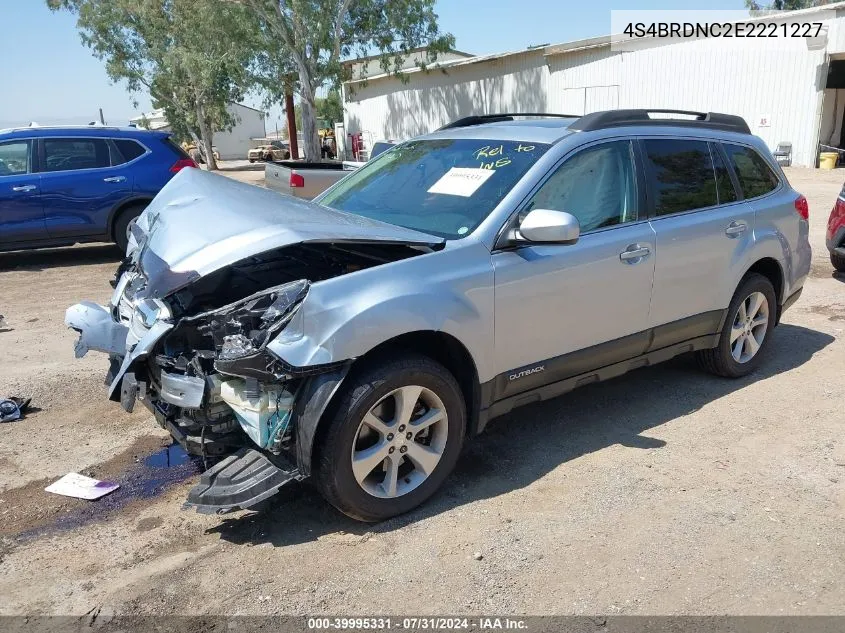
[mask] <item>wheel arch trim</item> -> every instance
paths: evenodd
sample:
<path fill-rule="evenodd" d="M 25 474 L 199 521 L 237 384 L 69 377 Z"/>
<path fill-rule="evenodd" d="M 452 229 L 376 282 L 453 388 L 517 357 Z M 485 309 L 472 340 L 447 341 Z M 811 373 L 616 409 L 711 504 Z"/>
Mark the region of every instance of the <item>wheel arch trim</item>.
<path fill-rule="evenodd" d="M 361 356 L 347 361 L 341 366 L 308 378 L 301 386 L 295 402 L 292 417 L 297 439 L 296 446 L 297 465 L 302 476 L 310 476 L 315 446 L 315 441 L 320 429 L 325 422 L 324 417 L 350 372 L 357 363 L 393 349 L 403 349 L 424 355 L 439 363 L 452 373 L 462 392 L 467 410 L 467 431 L 470 435 L 478 433 L 480 410 L 483 405 L 482 385 L 479 381 L 475 361 L 466 346 L 457 338 L 447 332 L 428 330 L 419 330 L 395 336 L 377 345 Z M 450 348 L 434 354 L 425 349 L 425 343 L 433 341 L 448 342 Z M 461 354 L 461 358 L 444 358 L 444 352 L 447 357 L 455 353 Z M 463 368 L 462 375 L 456 375 L 455 367 Z"/>

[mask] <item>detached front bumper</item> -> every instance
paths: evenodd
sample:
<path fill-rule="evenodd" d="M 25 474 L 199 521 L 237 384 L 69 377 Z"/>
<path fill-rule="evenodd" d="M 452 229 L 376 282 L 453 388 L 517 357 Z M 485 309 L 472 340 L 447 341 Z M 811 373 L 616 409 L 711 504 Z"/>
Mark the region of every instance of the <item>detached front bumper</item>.
<path fill-rule="evenodd" d="M 75 346 L 75 357 L 80 358 L 86 355 L 89 350 L 94 350 L 117 356 L 122 356 L 126 354 L 126 343 L 128 328 L 124 325 L 114 320 L 110 312 L 106 307 L 85 300 L 66 309 L 65 325 L 81 334 Z"/>

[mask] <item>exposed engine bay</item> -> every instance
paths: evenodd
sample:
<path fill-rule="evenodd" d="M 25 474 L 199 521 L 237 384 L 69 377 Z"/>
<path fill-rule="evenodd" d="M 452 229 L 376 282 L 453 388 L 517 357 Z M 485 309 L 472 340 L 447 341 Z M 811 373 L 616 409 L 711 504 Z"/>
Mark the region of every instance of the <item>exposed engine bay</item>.
<path fill-rule="evenodd" d="M 295 411 L 299 399 L 314 398 L 320 386 L 313 378 L 333 371 L 343 376 L 350 359 L 314 367 L 293 367 L 267 350 L 267 343 L 284 335 L 314 283 L 431 251 L 428 247 L 391 243 L 310 242 L 286 246 L 240 260 L 199 279 L 164 298 L 155 298 L 137 261 L 126 259 L 116 273 L 111 305 L 79 304 L 68 310 L 67 324 L 81 333 L 77 356 L 91 349 L 108 352 L 112 363 L 107 383 L 119 378 L 120 388 L 111 394 L 129 412 L 139 400 L 187 451 L 211 464 L 230 455 L 207 472 L 188 500 L 200 510 L 219 512 L 248 506 L 274 493 L 283 482 L 307 476 L 307 469 L 299 468 L 305 448 L 297 454 L 297 422 Z M 126 367 L 126 352 L 137 349 L 156 326 L 169 328 L 145 356 Z M 93 322 L 99 327 L 100 340 L 90 328 Z M 326 399 L 325 389 L 318 397 Z"/>

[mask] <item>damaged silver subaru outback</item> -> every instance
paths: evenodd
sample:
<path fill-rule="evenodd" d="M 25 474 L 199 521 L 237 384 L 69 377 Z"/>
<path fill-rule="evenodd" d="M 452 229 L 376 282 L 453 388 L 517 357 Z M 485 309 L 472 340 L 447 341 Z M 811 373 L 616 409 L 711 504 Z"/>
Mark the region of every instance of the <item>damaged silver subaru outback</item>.
<path fill-rule="evenodd" d="M 728 378 L 747 374 L 760 363 L 782 311 L 797 299 L 810 267 L 806 200 L 791 188 L 765 146 L 738 116 L 680 112 L 678 118 L 653 119 L 646 110 L 622 110 L 574 117 L 559 115 L 491 115 L 466 118 L 386 152 L 309 203 L 191 168 L 179 172 L 130 228 L 128 254 L 118 269 L 108 306 L 83 302 L 67 309 L 66 324 L 80 333 L 77 357 L 92 349 L 109 354 L 108 394 L 130 412 L 139 400 L 189 453 L 219 458 L 189 493 L 188 503 L 203 512 L 221 512 L 248 507 L 276 493 L 285 483 L 311 477 L 327 500 L 349 516 L 373 522 L 407 511 L 429 498 L 456 465 L 465 437 L 481 432 L 488 420 L 518 407 L 687 352 L 696 352 L 705 368 Z"/>

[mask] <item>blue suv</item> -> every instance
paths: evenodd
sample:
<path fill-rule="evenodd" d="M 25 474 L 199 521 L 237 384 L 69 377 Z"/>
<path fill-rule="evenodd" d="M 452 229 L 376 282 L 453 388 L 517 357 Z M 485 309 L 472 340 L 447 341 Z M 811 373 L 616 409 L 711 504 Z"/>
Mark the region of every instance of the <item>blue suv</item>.
<path fill-rule="evenodd" d="M 0 131 L 0 251 L 75 244 L 79 242 L 112 241 L 125 251 L 127 241 L 126 230 L 131 220 L 138 216 L 158 192 L 181 168 L 197 166 L 182 149 L 171 140 L 169 133 L 126 128 L 92 127 L 31 127 Z"/>

